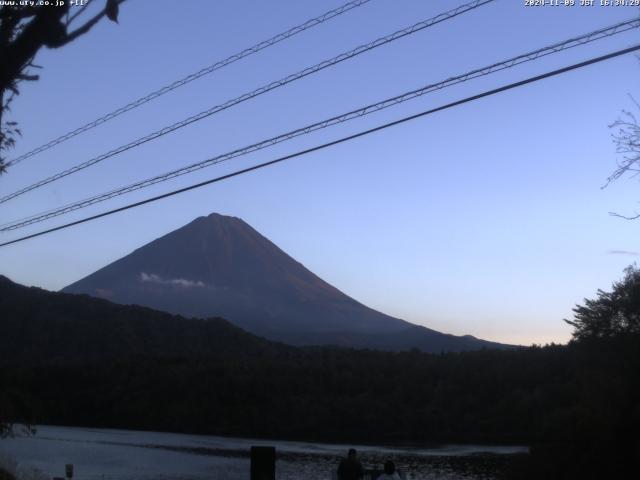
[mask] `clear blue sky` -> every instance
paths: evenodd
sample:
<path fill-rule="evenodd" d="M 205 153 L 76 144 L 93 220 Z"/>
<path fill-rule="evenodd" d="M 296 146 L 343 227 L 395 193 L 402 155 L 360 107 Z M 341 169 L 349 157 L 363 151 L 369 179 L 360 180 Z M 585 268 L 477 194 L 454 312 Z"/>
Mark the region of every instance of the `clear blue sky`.
<path fill-rule="evenodd" d="M 600 190 L 617 159 L 607 126 L 623 108 L 631 108 L 630 93 L 640 96 L 640 62 L 631 55 L 440 113 L 290 162 L 98 221 L 0 249 L 0 272 L 20 283 L 57 290 L 199 216 L 215 212 L 241 217 L 312 271 L 361 302 L 389 314 L 445 332 L 523 344 L 568 341 L 570 329 L 564 322 L 574 305 L 620 277 L 623 268 L 637 259 L 639 223 L 612 218 L 607 212 L 633 213 L 640 196 L 637 181 L 626 179 Z M 247 144 L 362 105 L 638 15 L 637 7 L 524 7 L 524 0 L 500 1 L 411 36 L 246 103 L 0 206 L 0 223 L 58 206 Z M 39 54 L 41 81 L 25 84 L 12 112 L 24 132 L 13 154 L 23 153 L 148 92 L 339 5 L 342 1 L 132 0 L 122 6 L 119 26 L 105 21 L 71 46 Z M 19 165 L 0 179 L 0 194 L 7 193 L 164 126 L 373 39 L 459 5 L 460 1 L 373 0 L 370 4 L 207 77 Z M 507 83 L 639 42 L 637 30 L 430 95 L 343 126 L 333 128 L 64 217 L 67 221 L 199 181 Z M 0 237 L 3 241 L 61 223 L 62 218 Z"/>

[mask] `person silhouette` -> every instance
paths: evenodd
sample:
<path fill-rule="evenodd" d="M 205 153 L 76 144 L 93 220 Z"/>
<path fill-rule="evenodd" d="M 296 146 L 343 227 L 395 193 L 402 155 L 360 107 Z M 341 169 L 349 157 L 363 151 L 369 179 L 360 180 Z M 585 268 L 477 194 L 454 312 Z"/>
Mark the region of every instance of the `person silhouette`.
<path fill-rule="evenodd" d="M 387 460 L 384 465 L 383 473 L 377 477 L 377 480 L 401 480 L 400 476 L 396 469 L 394 462 L 390 460 Z"/>
<path fill-rule="evenodd" d="M 364 471 L 362 466 L 357 457 L 356 449 L 352 448 L 348 450 L 348 456 L 342 459 L 338 467 L 338 480 L 361 480 L 364 476 Z"/>

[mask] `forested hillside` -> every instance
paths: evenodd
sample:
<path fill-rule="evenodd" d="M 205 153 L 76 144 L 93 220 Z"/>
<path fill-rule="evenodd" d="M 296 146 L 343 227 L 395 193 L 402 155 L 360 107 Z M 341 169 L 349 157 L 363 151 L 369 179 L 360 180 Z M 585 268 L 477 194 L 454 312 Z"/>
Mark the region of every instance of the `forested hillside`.
<path fill-rule="evenodd" d="M 532 458 L 516 475 L 521 478 L 593 478 L 634 463 L 640 448 L 636 434 L 640 425 L 640 337 L 627 329 L 610 334 L 583 335 L 568 345 L 440 354 L 321 348 L 293 348 L 261 340 L 220 320 L 191 320 L 137 307 L 123 307 L 87 297 L 52 293 L 22 287 L 4 280 L 0 296 L 2 364 L 0 375 L 4 404 L 12 405 L 12 419 L 44 423 L 218 434 L 223 435 L 316 440 L 416 444 L 451 442 L 512 443 L 532 445 Z M 584 310 L 578 320 L 590 322 Z"/>

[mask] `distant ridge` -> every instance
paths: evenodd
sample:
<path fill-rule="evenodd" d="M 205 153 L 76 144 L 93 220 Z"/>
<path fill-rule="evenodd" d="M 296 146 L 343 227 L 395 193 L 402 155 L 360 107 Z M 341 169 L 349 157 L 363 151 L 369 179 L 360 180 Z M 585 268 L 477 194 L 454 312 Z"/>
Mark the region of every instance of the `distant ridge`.
<path fill-rule="evenodd" d="M 383 314 L 359 303 L 315 275 L 239 218 L 214 213 L 206 217 L 200 217 L 186 225 L 159 238 L 63 289 L 65 293 L 87 294 L 123 304 L 135 304 L 189 317 L 222 317 L 248 331 L 269 339 L 297 345 L 330 345 L 388 350 L 404 350 L 414 348 L 429 352 L 454 351 L 502 347 L 503 345 L 466 336 L 448 335 Z"/>
<path fill-rule="evenodd" d="M 22 366 L 42 364 L 49 365 L 72 362 L 89 362 L 138 357 L 177 357 L 182 358 L 202 356 L 228 358 L 274 355 L 293 348 L 271 342 L 248 333 L 220 318 L 190 319 L 138 306 L 125 306 L 84 295 L 75 295 L 48 291 L 35 287 L 21 286 L 0 274 L 0 366 L 9 364 Z"/>

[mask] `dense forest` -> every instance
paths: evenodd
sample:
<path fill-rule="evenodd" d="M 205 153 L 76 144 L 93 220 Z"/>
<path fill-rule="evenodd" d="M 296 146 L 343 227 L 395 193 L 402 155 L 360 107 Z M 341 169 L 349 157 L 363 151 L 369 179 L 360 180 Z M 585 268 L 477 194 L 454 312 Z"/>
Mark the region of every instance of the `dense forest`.
<path fill-rule="evenodd" d="M 415 351 L 395 353 L 327 347 L 295 348 L 262 340 L 240 330 L 221 319 L 203 320 L 185 319 L 144 308 L 121 306 L 83 296 L 54 293 L 0 281 L 0 406 L 0 419 L 45 423 L 293 439 L 414 444 L 449 442 L 511 443 L 532 445 L 530 457 L 513 467 L 513 478 L 617 478 L 625 468 L 639 468 L 640 446 L 640 274 L 632 268 L 610 293 L 599 292 L 597 298 L 576 309 L 574 341 L 566 345 L 455 353 L 427 354 Z"/>

